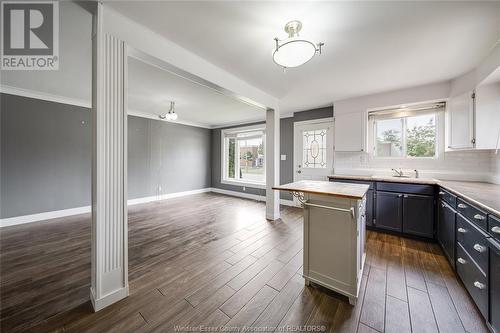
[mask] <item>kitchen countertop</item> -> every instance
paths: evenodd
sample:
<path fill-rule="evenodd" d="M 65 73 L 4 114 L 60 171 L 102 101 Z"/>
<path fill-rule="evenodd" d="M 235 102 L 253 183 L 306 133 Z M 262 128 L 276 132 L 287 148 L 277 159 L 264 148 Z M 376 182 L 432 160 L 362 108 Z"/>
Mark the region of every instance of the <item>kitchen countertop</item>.
<path fill-rule="evenodd" d="M 279 190 L 288 191 L 331 196 L 353 199 L 362 199 L 369 187 L 368 185 L 358 184 L 351 184 L 330 182 L 324 181 L 303 180 L 273 187 L 274 190 Z"/>
<path fill-rule="evenodd" d="M 483 182 L 457 181 L 451 181 L 428 178 L 405 178 L 386 176 L 364 176 L 342 175 L 331 175 L 329 179 L 345 179 L 365 181 L 376 181 L 393 182 L 413 184 L 419 184 L 438 185 L 451 192 L 454 194 L 462 197 L 481 208 L 494 215 L 500 216 L 500 185 Z"/>

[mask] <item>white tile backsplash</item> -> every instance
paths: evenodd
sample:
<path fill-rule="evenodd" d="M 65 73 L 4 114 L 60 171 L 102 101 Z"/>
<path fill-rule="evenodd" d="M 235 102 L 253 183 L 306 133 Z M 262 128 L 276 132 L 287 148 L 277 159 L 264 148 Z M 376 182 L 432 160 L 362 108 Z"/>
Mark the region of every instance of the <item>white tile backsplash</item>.
<path fill-rule="evenodd" d="M 500 150 L 496 155 L 493 151 L 491 158 L 491 164 L 492 182 L 493 182 L 497 184 L 500 184 Z"/>
<path fill-rule="evenodd" d="M 406 174 L 413 175 L 415 174 L 413 170 L 417 169 L 421 178 L 434 178 L 452 180 L 487 181 L 492 181 L 500 175 L 500 160 L 499 156 L 490 151 L 463 151 L 459 152 L 448 152 L 435 159 L 388 159 L 374 158 L 370 155 L 365 153 L 356 153 L 336 152 L 334 163 L 336 174 L 380 175 L 392 175 L 391 168 L 402 169 Z"/>

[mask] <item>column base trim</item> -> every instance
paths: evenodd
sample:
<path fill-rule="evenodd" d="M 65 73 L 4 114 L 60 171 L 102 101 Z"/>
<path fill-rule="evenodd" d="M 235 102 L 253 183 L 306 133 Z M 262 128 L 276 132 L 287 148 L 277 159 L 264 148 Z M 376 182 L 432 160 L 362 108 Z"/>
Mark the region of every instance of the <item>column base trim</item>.
<path fill-rule="evenodd" d="M 116 302 L 129 296 L 129 287 L 128 285 L 125 287 L 117 290 L 99 299 L 96 299 L 93 288 L 90 288 L 90 298 L 94 311 L 95 312 L 99 311 Z"/>

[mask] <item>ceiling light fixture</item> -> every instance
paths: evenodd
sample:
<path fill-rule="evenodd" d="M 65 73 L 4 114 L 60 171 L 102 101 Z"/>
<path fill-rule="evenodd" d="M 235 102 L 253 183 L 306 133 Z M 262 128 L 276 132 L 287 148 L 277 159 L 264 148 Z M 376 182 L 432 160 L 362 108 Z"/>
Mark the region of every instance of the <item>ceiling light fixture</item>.
<path fill-rule="evenodd" d="M 176 112 L 175 111 L 175 102 L 173 101 L 169 102 L 171 103 L 170 108 L 168 112 L 164 114 L 160 114 L 159 117 L 162 120 L 170 121 L 174 121 L 177 120 L 178 116 Z"/>
<path fill-rule="evenodd" d="M 315 43 L 298 35 L 302 27 L 302 22 L 294 20 L 296 21 L 291 21 L 286 24 L 284 29 L 288 34 L 288 38 L 284 40 L 280 40 L 276 37 L 274 39 L 276 43 L 275 48 L 273 51 L 273 58 L 274 62 L 285 69 L 299 66 L 309 61 L 317 53 L 321 54 L 323 43 Z"/>

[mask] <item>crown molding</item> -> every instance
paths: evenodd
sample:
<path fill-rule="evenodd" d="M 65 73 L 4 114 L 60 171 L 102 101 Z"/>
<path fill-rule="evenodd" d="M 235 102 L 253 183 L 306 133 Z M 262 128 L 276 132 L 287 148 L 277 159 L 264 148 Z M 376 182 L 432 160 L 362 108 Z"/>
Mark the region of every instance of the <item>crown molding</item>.
<path fill-rule="evenodd" d="M 1 84 L 0 87 L 0 92 L 2 93 L 19 96 L 41 100 L 52 102 L 82 107 L 91 109 L 91 102 L 85 100 L 67 97 L 38 91 Z"/>

